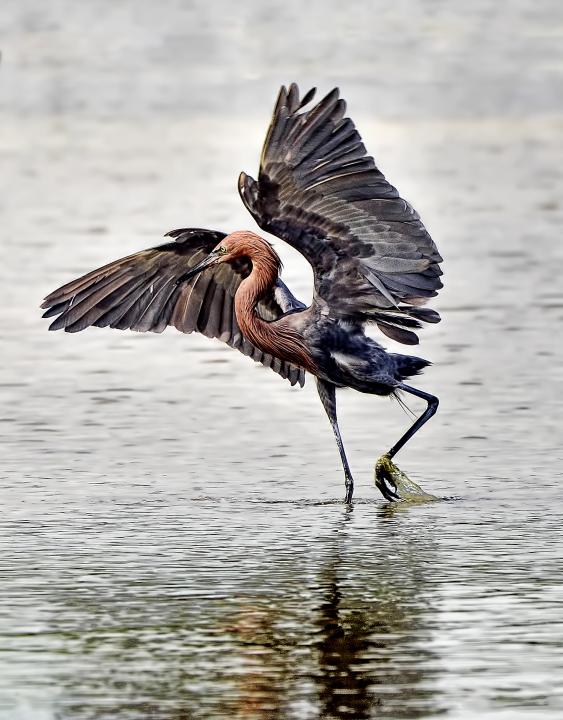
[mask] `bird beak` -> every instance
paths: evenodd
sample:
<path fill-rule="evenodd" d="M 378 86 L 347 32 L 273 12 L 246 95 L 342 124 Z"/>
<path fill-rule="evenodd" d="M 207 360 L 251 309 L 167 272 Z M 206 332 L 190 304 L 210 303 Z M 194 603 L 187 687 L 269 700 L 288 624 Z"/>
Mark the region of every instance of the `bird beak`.
<path fill-rule="evenodd" d="M 208 267 L 216 263 L 219 257 L 215 251 L 213 251 L 199 263 L 192 268 L 181 276 L 176 280 L 176 286 L 190 279 Z"/>

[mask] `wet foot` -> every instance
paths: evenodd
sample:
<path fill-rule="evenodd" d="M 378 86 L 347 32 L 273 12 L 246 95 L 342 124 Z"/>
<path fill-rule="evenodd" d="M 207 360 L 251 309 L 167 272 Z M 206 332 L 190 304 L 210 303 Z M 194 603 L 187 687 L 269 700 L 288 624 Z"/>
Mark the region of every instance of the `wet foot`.
<path fill-rule="evenodd" d="M 385 498 L 390 501 L 396 501 L 400 500 L 414 502 L 426 502 L 438 499 L 436 497 L 427 493 L 394 464 L 390 457 L 386 454 L 381 457 L 377 462 L 375 468 L 375 484 Z"/>

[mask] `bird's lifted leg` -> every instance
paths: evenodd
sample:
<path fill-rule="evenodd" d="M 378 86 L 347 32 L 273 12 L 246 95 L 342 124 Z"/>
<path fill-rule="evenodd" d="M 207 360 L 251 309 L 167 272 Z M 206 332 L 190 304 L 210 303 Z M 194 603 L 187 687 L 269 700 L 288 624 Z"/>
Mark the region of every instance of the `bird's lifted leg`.
<path fill-rule="evenodd" d="M 346 488 L 344 503 L 351 503 L 354 489 L 354 483 L 345 452 L 337 421 L 336 406 L 336 386 L 320 379 L 316 378 L 318 393 L 330 421 L 333 430 L 340 454 L 345 476 L 345 490 Z"/>
<path fill-rule="evenodd" d="M 424 412 L 390 450 L 390 451 L 379 459 L 376 465 L 376 485 L 385 498 L 392 501 L 401 499 L 398 489 L 398 484 L 404 490 L 404 494 L 432 497 L 427 495 L 414 483 L 393 463 L 392 459 L 396 454 L 408 441 L 436 412 L 439 402 L 439 398 L 402 383 L 397 386 L 398 389 L 424 399 L 427 403 L 427 407 Z"/>

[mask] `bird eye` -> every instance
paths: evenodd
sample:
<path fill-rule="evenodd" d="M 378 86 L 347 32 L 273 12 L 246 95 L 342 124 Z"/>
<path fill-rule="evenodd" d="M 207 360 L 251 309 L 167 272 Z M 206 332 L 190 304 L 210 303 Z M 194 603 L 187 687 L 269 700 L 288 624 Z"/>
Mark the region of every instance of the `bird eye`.
<path fill-rule="evenodd" d="M 223 246 L 219 246 L 216 251 L 218 255 L 223 255 L 227 252 L 227 248 Z"/>

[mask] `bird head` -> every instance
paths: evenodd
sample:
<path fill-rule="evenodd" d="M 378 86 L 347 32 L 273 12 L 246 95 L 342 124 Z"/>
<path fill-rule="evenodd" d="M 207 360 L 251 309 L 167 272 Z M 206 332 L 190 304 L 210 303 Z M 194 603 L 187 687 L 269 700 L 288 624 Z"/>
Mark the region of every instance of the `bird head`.
<path fill-rule="evenodd" d="M 215 248 L 201 261 L 177 279 L 175 284 L 179 285 L 184 282 L 189 280 L 206 269 L 207 268 L 214 266 L 221 262 L 224 262 L 224 258 L 227 253 L 226 249 L 220 244 Z"/>
<path fill-rule="evenodd" d="M 217 245 L 206 257 L 185 273 L 177 280 L 177 284 L 190 279 L 199 273 L 206 269 L 217 265 L 221 263 L 228 262 L 240 257 L 247 257 L 252 260 L 259 256 L 266 254 L 277 258 L 271 247 L 266 241 L 250 231 L 239 231 L 231 233 L 221 240 Z"/>
<path fill-rule="evenodd" d="M 176 280 L 176 285 L 188 280 L 204 270 L 225 262 L 229 262 L 241 257 L 248 257 L 252 263 L 259 261 L 264 265 L 269 265 L 277 272 L 281 266 L 279 258 L 267 241 L 250 231 L 236 231 L 223 238 L 207 256 L 192 268 Z"/>

